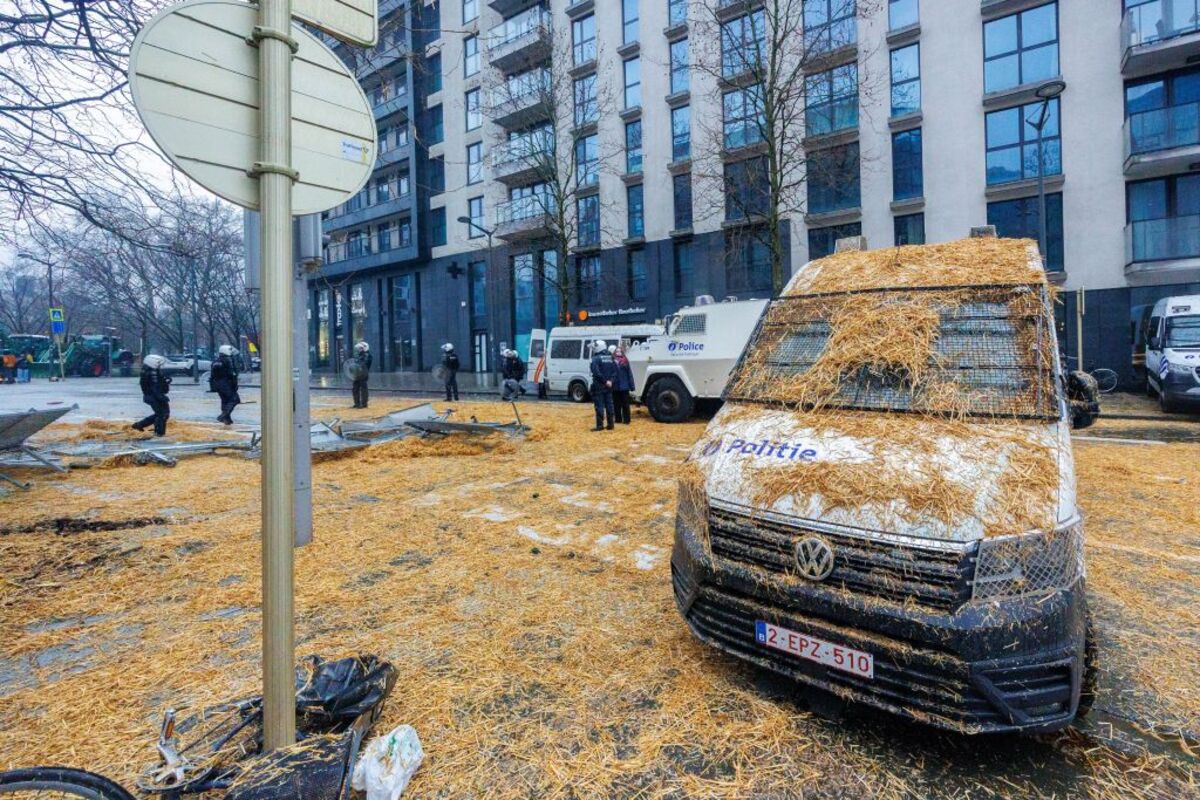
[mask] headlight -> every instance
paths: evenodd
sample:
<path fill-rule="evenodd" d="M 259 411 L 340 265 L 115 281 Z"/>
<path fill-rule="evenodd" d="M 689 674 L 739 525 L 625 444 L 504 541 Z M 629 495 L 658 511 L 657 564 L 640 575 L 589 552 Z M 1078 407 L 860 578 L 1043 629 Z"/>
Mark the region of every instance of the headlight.
<path fill-rule="evenodd" d="M 694 462 L 686 462 L 682 470 L 679 481 L 677 508 L 677 517 L 688 532 L 696 536 L 698 540 L 704 544 L 706 550 L 710 549 L 708 530 L 708 498 L 706 488 L 706 475 Z"/>
<path fill-rule="evenodd" d="M 1082 522 L 1078 520 L 1050 532 L 1024 534 L 986 539 L 981 543 L 977 559 L 973 589 L 973 600 L 978 601 L 990 601 L 1068 588 L 1084 575 Z"/>
<path fill-rule="evenodd" d="M 1168 363 L 1168 371 L 1172 373 L 1183 375 L 1190 375 L 1192 371 L 1193 367 L 1184 364 Z"/>

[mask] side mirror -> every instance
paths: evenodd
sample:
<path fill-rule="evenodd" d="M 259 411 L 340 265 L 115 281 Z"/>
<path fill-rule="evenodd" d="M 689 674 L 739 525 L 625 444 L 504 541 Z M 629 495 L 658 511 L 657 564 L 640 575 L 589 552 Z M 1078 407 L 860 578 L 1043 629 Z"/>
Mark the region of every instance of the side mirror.
<path fill-rule="evenodd" d="M 1160 338 L 1157 336 L 1152 336 L 1148 338 L 1147 345 L 1148 349 L 1155 350 L 1160 350 Z"/>

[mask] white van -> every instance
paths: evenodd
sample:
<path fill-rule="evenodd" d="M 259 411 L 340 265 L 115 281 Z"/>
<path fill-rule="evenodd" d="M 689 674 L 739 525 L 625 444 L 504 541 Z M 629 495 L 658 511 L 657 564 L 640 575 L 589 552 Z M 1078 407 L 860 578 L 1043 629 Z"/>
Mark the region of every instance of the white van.
<path fill-rule="evenodd" d="M 1159 396 L 1160 407 L 1165 414 L 1188 406 L 1200 408 L 1200 295 L 1166 297 L 1156 303 L 1150 313 L 1145 332 L 1146 350 L 1145 357 L 1147 394 Z"/>
<path fill-rule="evenodd" d="M 634 377 L 636 398 L 645 405 L 656 421 L 670 423 L 683 422 L 693 414 L 697 400 L 716 400 L 721 397 L 730 373 L 744 349 L 767 304 L 766 300 L 729 301 L 717 303 L 709 296 L 700 296 L 694 305 L 684 307 L 667 319 L 666 331 L 627 351 Z"/>
<path fill-rule="evenodd" d="M 566 395 L 575 402 L 588 401 L 591 380 L 590 363 L 593 341 L 603 339 L 607 345 L 620 345 L 627 349 L 663 331 L 663 326 L 654 324 L 631 324 L 627 325 L 598 325 L 555 327 L 548 332 L 536 328 L 531 334 L 528 363 L 533 366 L 532 380 L 539 385 L 539 396 Z"/>
<path fill-rule="evenodd" d="M 681 474 L 671 569 L 676 605 L 695 637 L 728 653 L 837 696 L 930 724 L 967 733 L 1059 730 L 1089 708 L 1094 687 L 1094 648 L 1084 588 L 1083 538 L 1070 434 L 1072 416 L 1059 359 L 1051 296 L 1036 248 L 1030 241 L 983 238 L 937 245 L 841 253 L 805 265 L 769 307 L 729 381 L 723 406 L 694 447 Z"/>

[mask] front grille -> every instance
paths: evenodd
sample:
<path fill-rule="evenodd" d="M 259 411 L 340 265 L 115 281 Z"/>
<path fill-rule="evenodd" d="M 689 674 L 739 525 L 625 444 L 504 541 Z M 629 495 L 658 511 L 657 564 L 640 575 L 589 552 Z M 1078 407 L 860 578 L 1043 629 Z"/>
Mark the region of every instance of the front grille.
<path fill-rule="evenodd" d="M 939 611 L 953 612 L 970 598 L 975 559 L 975 547 L 966 552 L 942 550 L 861 537 L 808 530 L 712 507 L 709 518 L 709 532 L 714 555 L 732 562 L 778 574 L 795 574 L 794 546 L 799 538 L 816 533 L 830 543 L 834 552 L 834 571 L 822 582 L 814 585 L 878 598 L 899 604 L 913 603 Z"/>
<path fill-rule="evenodd" d="M 741 595 L 705 584 L 685 617 L 699 635 L 733 654 L 794 678 L 824 683 L 830 690 L 847 689 L 860 699 L 869 699 L 888 708 L 913 715 L 934 717 L 950 727 L 963 728 L 1004 726 L 1007 722 L 1003 714 L 972 685 L 966 664 L 943 654 L 920 655 L 902 643 L 897 642 L 895 653 L 886 652 L 876 639 L 868 640 L 855 637 L 853 633 L 810 619 L 791 618 Z M 755 640 L 755 621 L 764 619 L 796 631 L 868 651 L 874 655 L 874 679 L 868 679 L 816 664 L 784 652 L 761 646 Z"/>

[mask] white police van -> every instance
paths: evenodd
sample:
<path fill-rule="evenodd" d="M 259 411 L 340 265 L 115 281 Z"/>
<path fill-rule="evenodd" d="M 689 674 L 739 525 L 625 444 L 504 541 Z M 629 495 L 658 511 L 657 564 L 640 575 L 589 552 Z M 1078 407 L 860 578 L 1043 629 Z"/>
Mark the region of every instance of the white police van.
<path fill-rule="evenodd" d="M 668 423 L 684 422 L 692 415 L 698 400 L 718 400 L 724 390 L 731 371 L 741 355 L 768 301 L 754 300 L 715 302 L 711 296 L 699 296 L 694 305 L 684 307 L 667 319 L 666 331 L 627 351 L 635 381 L 635 398 L 645 405 L 656 421 Z"/>
<path fill-rule="evenodd" d="M 588 401 L 591 380 L 590 363 L 593 341 L 603 339 L 607 345 L 617 345 L 628 348 L 662 332 L 663 326 L 654 324 L 631 324 L 627 325 L 594 325 L 554 327 L 547 333 L 543 328 L 531 331 L 529 355 L 526 362 L 532 366 L 532 380 L 539 388 L 539 396 L 567 395 L 574 402 Z"/>
<path fill-rule="evenodd" d="M 1200 295 L 1161 298 L 1150 312 L 1145 334 L 1146 348 L 1145 360 L 1148 395 L 1158 395 L 1161 410 L 1166 414 L 1188 406 L 1200 409 Z"/>
<path fill-rule="evenodd" d="M 873 262 L 866 253 L 842 253 L 807 264 L 767 308 L 726 388 L 725 403 L 697 442 L 681 472 L 671 573 L 677 608 L 695 637 L 719 649 L 828 693 L 922 722 L 967 733 L 1058 731 L 1087 710 L 1094 694 L 1095 652 L 1084 584 L 1083 525 L 1077 501 L 1071 437 L 1072 413 L 1058 354 L 1051 295 L 1034 242 L 992 238 L 881 251 Z M 878 351 L 911 334 L 914 344 L 900 357 Z M 864 266 L 849 289 L 844 276 Z M 929 278 L 931 261 L 946 267 Z"/>

